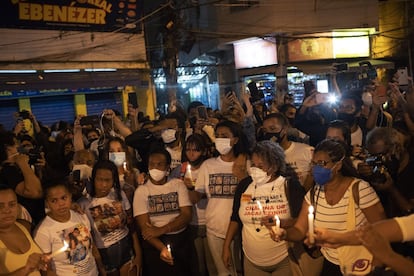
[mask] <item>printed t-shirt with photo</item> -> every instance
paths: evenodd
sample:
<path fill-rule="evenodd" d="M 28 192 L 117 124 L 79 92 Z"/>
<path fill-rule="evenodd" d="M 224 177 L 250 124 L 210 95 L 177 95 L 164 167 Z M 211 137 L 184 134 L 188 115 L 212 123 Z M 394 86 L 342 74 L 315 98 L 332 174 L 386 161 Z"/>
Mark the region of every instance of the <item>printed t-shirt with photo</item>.
<path fill-rule="evenodd" d="M 162 185 L 155 185 L 149 180 L 143 185 L 139 186 L 135 193 L 133 208 L 134 217 L 148 213 L 152 225 L 159 227 L 166 225 L 180 214 L 180 207 L 193 206 L 189 198 L 188 191 L 185 185 L 181 179 L 172 179 Z M 184 230 L 184 228 L 173 233 L 178 233 Z"/>
<path fill-rule="evenodd" d="M 206 218 L 206 222 L 207 232 L 221 238 L 225 238 L 231 215 L 234 195 L 237 187 L 238 181 L 237 177 L 232 174 L 233 162 L 225 162 L 219 157 L 215 158 L 211 158 L 203 162 L 199 170 L 195 188 L 196 191 L 207 194 L 208 201 L 205 214 Z"/>
<path fill-rule="evenodd" d="M 63 249 L 65 242 L 68 246 L 67 250 L 54 256 L 51 265 L 56 271 L 56 275 L 98 275 L 98 271 L 96 265 L 95 260 L 92 254 L 92 240 L 89 221 L 86 215 L 82 215 L 71 210 L 71 215 L 69 221 L 65 222 L 59 222 L 48 216 L 40 223 L 35 233 L 35 240 L 43 252 L 49 253 L 53 253 Z"/>
<path fill-rule="evenodd" d="M 127 216 L 126 211 L 132 208 L 124 192 L 121 190 L 122 201 L 118 200 L 114 189 L 112 189 L 106 197 L 84 199 L 79 203 L 87 215 L 91 223 L 94 235 L 96 246 L 101 249 L 106 248 L 121 240 L 128 235 L 129 231 L 127 224 Z"/>

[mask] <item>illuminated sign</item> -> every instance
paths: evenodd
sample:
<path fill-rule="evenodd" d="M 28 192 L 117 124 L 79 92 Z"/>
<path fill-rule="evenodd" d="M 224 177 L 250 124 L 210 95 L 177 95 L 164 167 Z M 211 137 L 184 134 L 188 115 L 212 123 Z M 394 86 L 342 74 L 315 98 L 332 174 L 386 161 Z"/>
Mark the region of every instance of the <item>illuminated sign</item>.
<path fill-rule="evenodd" d="M 288 54 L 290 62 L 299 61 L 319 60 L 326 59 L 342 58 L 365 57 L 369 57 L 370 53 L 370 44 L 369 35 L 374 29 L 365 29 L 363 30 L 350 30 L 336 31 L 328 33 L 322 33 L 314 34 L 311 36 L 305 37 L 300 37 L 288 43 Z"/>
<path fill-rule="evenodd" d="M 136 33 L 141 31 L 141 24 L 138 24 L 141 12 L 141 4 L 135 0 L 4 0 L 1 5 L 0 12 L 0 27 L 15 28 L 46 29 L 100 31 L 105 31 L 109 32 L 113 31 L 128 32 Z"/>
<path fill-rule="evenodd" d="M 253 38 L 255 39 L 244 40 L 234 43 L 234 47 L 235 65 L 236 69 L 249 68 L 271 65 L 277 64 L 277 53 L 276 42 L 274 38 Z"/>

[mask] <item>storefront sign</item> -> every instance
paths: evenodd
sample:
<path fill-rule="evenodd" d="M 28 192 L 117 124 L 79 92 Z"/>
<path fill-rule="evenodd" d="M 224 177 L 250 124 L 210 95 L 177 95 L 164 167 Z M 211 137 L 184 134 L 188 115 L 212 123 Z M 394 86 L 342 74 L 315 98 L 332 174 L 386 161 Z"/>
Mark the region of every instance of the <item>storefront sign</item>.
<path fill-rule="evenodd" d="M 141 32 L 141 24 L 138 23 L 142 9 L 140 0 L 3 0 L 0 6 L 0 27 L 7 28 L 49 29 L 68 30 L 97 31 L 110 32 L 115 31 L 133 33 Z"/>
<path fill-rule="evenodd" d="M 325 33 L 319 33 L 305 38 L 299 37 L 297 39 L 293 40 L 288 43 L 288 50 L 289 62 L 317 60 L 343 58 L 368 57 L 370 54 L 370 46 L 369 35 L 372 30 L 356 30 L 352 31 L 340 31 Z"/>
<path fill-rule="evenodd" d="M 28 90 L 12 91 L 8 90 L 0 91 L 0 100 L 23 98 L 48 96 L 52 96 L 74 94 L 72 95 L 79 94 L 88 94 L 116 92 L 121 90 L 117 87 L 99 87 L 97 88 L 75 89 L 56 89 L 34 90 Z"/>

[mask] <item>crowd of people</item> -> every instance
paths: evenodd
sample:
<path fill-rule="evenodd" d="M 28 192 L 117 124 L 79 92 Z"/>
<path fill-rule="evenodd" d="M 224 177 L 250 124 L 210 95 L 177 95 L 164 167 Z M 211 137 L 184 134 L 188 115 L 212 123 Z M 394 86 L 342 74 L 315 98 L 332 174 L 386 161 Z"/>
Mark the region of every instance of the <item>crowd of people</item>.
<path fill-rule="evenodd" d="M 375 275 L 411 275 L 414 268 L 414 230 L 414 187 L 411 183 L 414 176 L 414 86 L 399 87 L 396 78 L 385 84 L 374 80 L 357 91 L 335 91 L 339 99 L 335 102 L 324 101 L 314 86 L 307 84 L 306 97 L 300 107 L 294 106 L 290 94 L 268 107 L 263 98 L 226 89 L 221 99 L 221 108 L 214 111 L 199 102 L 191 102 L 186 110 L 178 106 L 156 120 L 150 120 L 130 104 L 126 118 L 122 118 L 116 110 L 105 109 L 96 121 L 88 116 L 78 116 L 73 123 L 59 122 L 50 128 L 41 124 L 30 111 L 20 112 L 13 130 L 0 129 L 0 275 L 224 275 L 292 275 L 296 276 Z"/>

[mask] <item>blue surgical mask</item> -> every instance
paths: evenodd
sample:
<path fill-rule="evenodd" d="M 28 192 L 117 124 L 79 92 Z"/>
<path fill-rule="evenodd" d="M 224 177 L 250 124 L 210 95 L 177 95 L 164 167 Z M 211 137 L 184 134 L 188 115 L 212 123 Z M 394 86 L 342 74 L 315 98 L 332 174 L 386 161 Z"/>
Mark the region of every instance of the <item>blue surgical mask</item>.
<path fill-rule="evenodd" d="M 314 179 L 316 183 L 320 185 L 324 185 L 330 180 L 332 176 L 332 170 L 318 165 L 314 165 L 312 169 L 312 174 Z"/>

